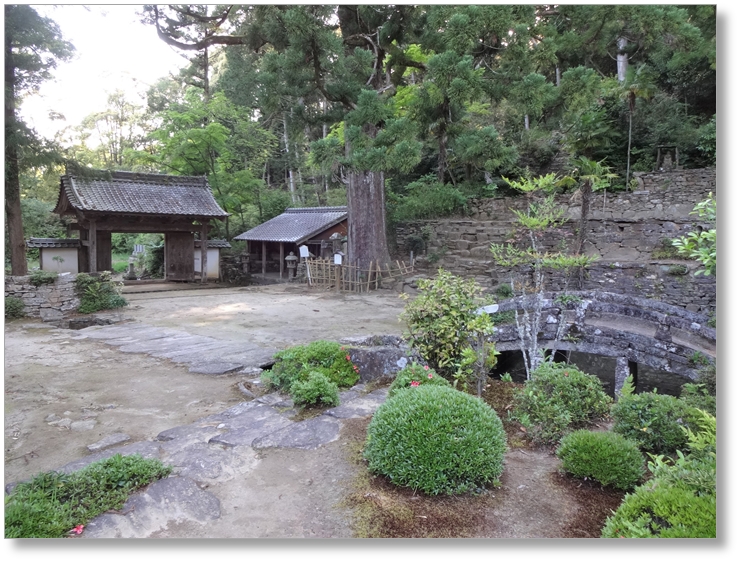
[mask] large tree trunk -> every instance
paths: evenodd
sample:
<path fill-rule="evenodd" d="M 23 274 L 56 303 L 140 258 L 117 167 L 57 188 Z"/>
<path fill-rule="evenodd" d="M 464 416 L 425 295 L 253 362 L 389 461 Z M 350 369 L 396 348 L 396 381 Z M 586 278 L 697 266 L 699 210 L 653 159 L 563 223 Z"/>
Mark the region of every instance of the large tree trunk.
<path fill-rule="evenodd" d="M 390 263 L 385 226 L 385 210 L 384 177 L 383 172 L 361 171 L 351 171 L 349 175 L 349 183 L 347 195 L 348 205 L 349 222 L 348 239 L 348 257 L 349 263 L 354 264 L 358 262 L 361 268 L 367 268 L 371 262 L 383 264 Z"/>
<path fill-rule="evenodd" d="M 7 233 L 10 251 L 12 275 L 27 275 L 26 248 L 24 239 L 20 199 L 19 158 L 15 137 L 16 133 L 15 96 L 15 71 L 12 53 L 12 39 L 6 28 L 5 49 L 5 205 Z"/>

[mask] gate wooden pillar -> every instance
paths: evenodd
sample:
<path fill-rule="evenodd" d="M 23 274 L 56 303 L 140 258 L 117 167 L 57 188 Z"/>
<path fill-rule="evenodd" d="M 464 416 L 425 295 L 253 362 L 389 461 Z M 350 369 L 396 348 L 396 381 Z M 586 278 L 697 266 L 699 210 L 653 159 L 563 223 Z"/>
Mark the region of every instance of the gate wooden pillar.
<path fill-rule="evenodd" d="M 200 239 L 201 237 L 201 283 L 207 283 L 207 271 L 208 273 L 207 264 L 208 242 L 208 221 L 203 221 L 201 228 Z"/>
<path fill-rule="evenodd" d="M 88 242 L 88 260 L 90 273 L 94 273 L 97 272 L 97 236 L 96 219 L 89 219 Z"/>

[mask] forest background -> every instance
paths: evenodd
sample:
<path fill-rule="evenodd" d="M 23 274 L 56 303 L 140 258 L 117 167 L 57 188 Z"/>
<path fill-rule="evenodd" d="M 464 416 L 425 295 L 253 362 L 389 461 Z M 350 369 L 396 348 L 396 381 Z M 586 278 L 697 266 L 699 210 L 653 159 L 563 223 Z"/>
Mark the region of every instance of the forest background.
<path fill-rule="evenodd" d="M 677 146 L 683 168 L 696 168 L 716 165 L 716 5 L 623 5 L 228 5 L 141 6 L 141 23 L 187 57 L 181 72 L 163 77 L 150 87 L 142 104 L 118 90 L 109 94 L 107 106 L 47 139 L 25 123 L 17 110 L 74 50 L 74 38 L 65 38 L 53 20 L 41 16 L 30 6 L 5 5 L 6 58 L 5 154 L 6 168 L 6 270 L 22 275 L 27 267 L 25 238 L 66 236 L 66 224 L 50 213 L 56 201 L 60 173 L 81 173 L 88 168 L 207 176 L 220 205 L 232 215 L 212 235 L 228 239 L 281 213 L 286 207 L 348 205 L 358 245 L 349 252 L 364 263 L 393 251 L 393 226 L 405 221 L 464 213 L 470 199 L 510 193 L 506 180 L 557 169 L 578 177 L 580 161 L 599 162 L 617 176 L 605 189 L 628 190 L 634 185 L 631 173 L 654 169 L 658 146 Z M 114 234 L 114 252 L 129 253 L 135 243 L 159 244 L 156 235 Z"/>

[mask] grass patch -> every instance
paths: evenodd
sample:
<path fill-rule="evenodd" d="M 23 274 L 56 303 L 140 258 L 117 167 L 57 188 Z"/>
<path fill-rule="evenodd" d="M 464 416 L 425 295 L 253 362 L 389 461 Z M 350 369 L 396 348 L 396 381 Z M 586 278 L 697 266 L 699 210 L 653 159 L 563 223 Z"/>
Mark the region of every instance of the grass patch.
<path fill-rule="evenodd" d="M 120 510 L 125 502 L 132 493 L 154 481 L 169 476 L 171 469 L 155 459 L 145 459 L 140 455 L 122 456 L 118 454 L 110 458 L 95 462 L 79 471 L 69 474 L 54 472 L 41 473 L 32 480 L 18 484 L 6 499 L 5 508 L 5 538 L 61 538 L 69 535 L 75 528 L 80 529 L 95 517 L 109 510 Z"/>

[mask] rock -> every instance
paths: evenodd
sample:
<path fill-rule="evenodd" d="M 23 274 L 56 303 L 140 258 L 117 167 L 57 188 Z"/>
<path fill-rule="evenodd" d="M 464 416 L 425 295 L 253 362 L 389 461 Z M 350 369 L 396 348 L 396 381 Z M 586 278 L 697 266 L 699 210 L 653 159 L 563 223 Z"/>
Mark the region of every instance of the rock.
<path fill-rule="evenodd" d="M 97 442 L 87 446 L 87 449 L 92 452 L 95 452 L 106 448 L 112 446 L 121 444 L 129 440 L 130 436 L 124 433 L 116 433 L 108 436 L 104 438 Z"/>
<path fill-rule="evenodd" d="M 49 423 L 61 420 L 60 419 L 56 414 L 49 414 L 45 419 L 44 421 L 48 423 Z"/>
<path fill-rule="evenodd" d="M 70 429 L 74 431 L 86 431 L 90 430 L 97 424 L 97 420 L 93 419 L 87 419 L 83 420 L 77 421 L 71 423 Z"/>
<path fill-rule="evenodd" d="M 49 425 L 66 428 L 67 429 L 69 429 L 73 421 L 69 418 L 61 418 L 63 419 L 58 419 L 49 423 Z"/>

